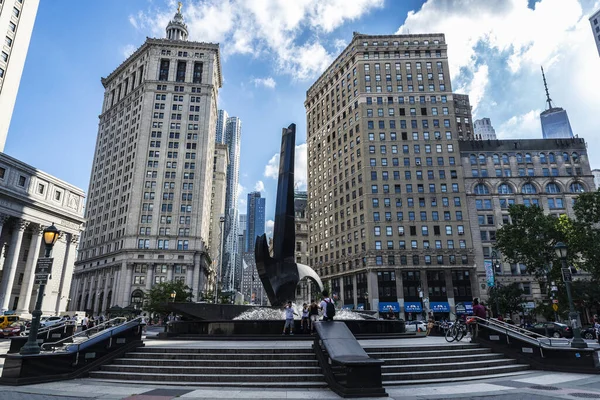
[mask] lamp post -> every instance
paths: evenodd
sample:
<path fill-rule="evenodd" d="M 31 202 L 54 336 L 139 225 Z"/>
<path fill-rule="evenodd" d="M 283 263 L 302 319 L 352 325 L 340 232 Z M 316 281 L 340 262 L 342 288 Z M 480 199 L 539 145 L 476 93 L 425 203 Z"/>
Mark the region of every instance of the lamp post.
<path fill-rule="evenodd" d="M 495 250 L 491 252 L 492 260 L 493 282 L 494 283 L 493 288 L 496 293 L 495 294 L 495 299 L 496 313 L 497 311 L 496 317 L 500 316 L 500 312 L 498 295 L 497 291 L 498 285 L 496 273 L 497 268 L 498 270 L 501 268 L 499 268 L 501 264 L 498 263 L 498 257 L 496 252 Z"/>
<path fill-rule="evenodd" d="M 174 304 L 175 300 L 177 293 L 175 290 L 173 290 L 170 295 L 171 299 Z"/>
<path fill-rule="evenodd" d="M 36 302 L 34 311 L 32 313 L 32 321 L 27 343 L 20 349 L 20 354 L 25 355 L 40 354 L 40 348 L 37 342 L 37 338 L 40 325 L 40 320 L 42 313 L 41 308 L 46 284 L 46 280 L 41 280 L 38 290 Z M 43 239 L 45 246 L 45 258 L 49 258 L 51 254 L 54 245 L 58 239 L 60 232 L 53 224 L 51 226 L 44 229 L 43 232 Z"/>
<path fill-rule="evenodd" d="M 554 247 L 556 254 L 561 260 L 563 272 L 563 278 L 565 283 L 569 304 L 569 318 L 573 332 L 573 339 L 571 342 L 571 347 L 578 348 L 586 348 L 587 346 L 586 342 L 582 339 L 578 319 L 578 314 L 575 310 L 571 292 L 571 275 L 566 260 L 568 247 L 562 242 L 558 242 Z"/>

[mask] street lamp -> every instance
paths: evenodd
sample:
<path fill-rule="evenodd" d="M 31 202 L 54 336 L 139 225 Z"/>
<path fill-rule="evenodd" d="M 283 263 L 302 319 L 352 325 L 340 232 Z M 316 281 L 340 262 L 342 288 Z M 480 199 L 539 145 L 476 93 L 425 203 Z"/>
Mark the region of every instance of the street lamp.
<path fill-rule="evenodd" d="M 561 259 L 563 274 L 563 278 L 565 282 L 568 298 L 570 311 L 569 316 L 573 332 L 573 339 L 571 342 L 571 347 L 578 348 L 586 348 L 587 346 L 586 342 L 581 337 L 580 328 L 578 322 L 578 315 L 575 310 L 571 292 L 571 275 L 566 260 L 568 247 L 562 242 L 558 242 L 554 247 L 556 255 Z M 564 274 L 566 269 L 569 274 Z"/>
<path fill-rule="evenodd" d="M 501 264 L 498 263 L 498 258 L 497 253 L 494 249 L 491 254 L 492 258 L 493 284 L 494 283 L 493 287 L 495 292 L 495 302 L 497 314 L 496 317 L 500 317 L 500 312 L 498 295 L 497 291 L 498 285 L 496 273 L 497 268 L 499 272 L 501 265 Z"/>
<path fill-rule="evenodd" d="M 40 352 L 40 348 L 37 342 L 37 338 L 40 325 L 40 320 L 42 313 L 41 308 L 46 284 L 46 280 L 41 280 L 38 290 L 36 302 L 34 311 L 32 313 L 32 321 L 27 343 L 20 349 L 20 354 L 24 355 L 39 354 Z M 51 226 L 44 229 L 43 232 L 43 239 L 45 246 L 45 258 L 49 258 L 51 254 L 54 245 L 58 239 L 60 232 L 53 224 Z"/>
<path fill-rule="evenodd" d="M 173 290 L 170 295 L 171 298 L 173 303 L 175 302 L 175 300 L 177 293 L 175 290 Z"/>

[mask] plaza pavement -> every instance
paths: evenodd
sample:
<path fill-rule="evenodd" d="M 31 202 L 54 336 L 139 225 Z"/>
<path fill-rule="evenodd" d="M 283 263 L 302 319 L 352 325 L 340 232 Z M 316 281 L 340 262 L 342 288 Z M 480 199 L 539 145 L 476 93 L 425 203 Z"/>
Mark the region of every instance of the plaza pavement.
<path fill-rule="evenodd" d="M 231 388 L 205 388 L 189 386 L 166 386 L 158 384 L 114 383 L 86 378 L 73 380 L 14 387 L 10 386 L 0 387 L 0 400 L 54 400 L 95 399 L 114 400 L 118 399 L 137 400 L 202 399 L 236 400 L 247 399 L 337 399 L 341 398 L 328 389 L 271 389 Z M 522 373 L 501 377 L 471 381 L 451 382 L 435 384 L 385 387 L 390 399 L 466 399 L 523 400 L 600 398 L 600 374 L 576 374 L 535 371 L 527 371 Z M 441 336 L 407 340 L 403 339 L 367 340 L 360 340 L 362 346 L 419 346 L 445 344 L 450 345 Z M 227 346 L 243 348 L 254 347 L 304 347 L 312 345 L 310 341 L 277 340 L 273 341 L 236 342 L 226 341 Z M 145 342 L 146 346 L 168 346 L 202 348 L 221 347 L 226 343 L 222 341 L 165 341 L 148 338 Z M 7 340 L 0 340 L 0 354 L 5 354 L 8 349 Z"/>

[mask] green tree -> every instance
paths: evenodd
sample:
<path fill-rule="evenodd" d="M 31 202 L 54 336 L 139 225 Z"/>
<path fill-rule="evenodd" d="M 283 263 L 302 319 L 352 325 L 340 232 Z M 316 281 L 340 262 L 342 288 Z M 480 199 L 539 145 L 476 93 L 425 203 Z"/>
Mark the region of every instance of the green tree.
<path fill-rule="evenodd" d="M 522 296 L 524 293 L 517 283 L 513 283 L 509 285 L 493 287 L 490 291 L 490 296 L 487 303 L 487 307 L 491 309 L 494 315 L 498 311 L 496 307 L 498 306 L 501 315 L 518 313 L 523 311 L 523 300 Z"/>
<path fill-rule="evenodd" d="M 522 262 L 527 268 L 527 272 L 535 276 L 538 280 L 547 279 L 549 267 L 556 264 L 560 265 L 556 257 L 554 246 L 558 241 L 566 241 L 565 234 L 560 228 L 567 222 L 559 223 L 559 219 L 551 215 L 545 215 L 542 209 L 537 206 L 513 205 L 508 208 L 512 223 L 503 225 L 497 232 L 497 238 L 496 247 L 509 262 L 517 264 Z"/>
<path fill-rule="evenodd" d="M 569 232 L 569 239 L 568 241 L 569 251 L 578 256 L 573 261 L 576 266 L 590 273 L 595 281 L 600 281 L 600 190 L 593 192 L 588 192 L 580 194 L 577 198 L 574 206 L 575 220 Z"/>
<path fill-rule="evenodd" d="M 144 309 L 152 313 L 167 314 L 169 311 L 167 305 L 170 302 L 191 302 L 193 297 L 191 288 L 180 281 L 174 281 L 172 282 L 165 282 L 154 285 L 145 295 L 146 304 Z M 174 291 L 176 294 L 175 300 L 171 296 Z"/>

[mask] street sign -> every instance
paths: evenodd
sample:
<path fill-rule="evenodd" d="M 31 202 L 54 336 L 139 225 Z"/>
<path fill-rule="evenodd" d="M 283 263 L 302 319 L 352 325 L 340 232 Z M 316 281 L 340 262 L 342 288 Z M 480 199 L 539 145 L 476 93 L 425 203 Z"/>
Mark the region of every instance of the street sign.
<path fill-rule="evenodd" d="M 552 307 L 554 311 L 558 311 L 558 304 L 553 304 Z"/>
<path fill-rule="evenodd" d="M 460 313 L 466 313 L 466 309 L 465 305 L 461 302 L 456 304 L 455 310 L 457 314 Z"/>
<path fill-rule="evenodd" d="M 53 258 L 39 258 L 37 262 L 36 267 L 35 274 L 47 274 L 51 273 L 51 271 L 53 263 Z"/>
<path fill-rule="evenodd" d="M 34 284 L 45 284 L 47 283 L 50 276 L 50 274 L 36 274 L 35 277 Z"/>
<path fill-rule="evenodd" d="M 554 304 L 558 304 L 559 303 L 558 299 L 553 299 L 552 302 Z"/>
<path fill-rule="evenodd" d="M 572 282 L 572 276 L 571 272 L 569 268 L 562 268 L 562 273 L 563 281 L 566 282 Z"/>
<path fill-rule="evenodd" d="M 558 287 L 556 286 L 552 286 L 551 289 L 551 291 L 558 291 Z"/>

